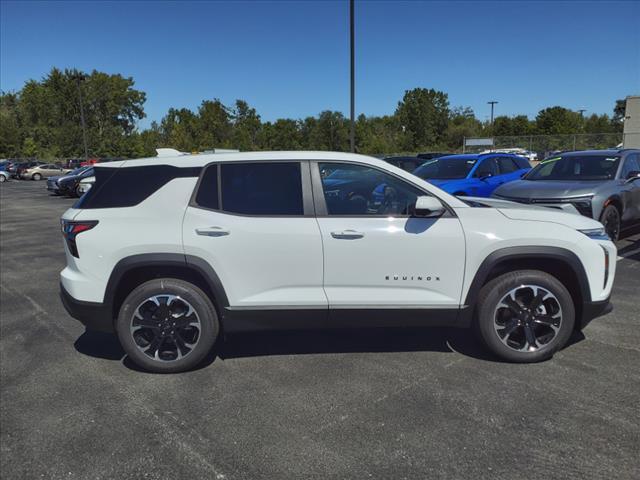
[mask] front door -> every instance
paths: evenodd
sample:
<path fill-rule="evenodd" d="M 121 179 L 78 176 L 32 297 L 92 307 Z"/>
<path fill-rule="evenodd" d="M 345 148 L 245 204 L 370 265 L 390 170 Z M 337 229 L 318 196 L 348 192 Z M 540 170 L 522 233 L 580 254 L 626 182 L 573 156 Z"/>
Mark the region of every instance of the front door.
<path fill-rule="evenodd" d="M 450 212 L 439 218 L 418 218 L 411 215 L 417 196 L 429 194 L 405 180 L 371 166 L 351 163 L 321 162 L 312 164 L 312 175 L 314 179 L 314 195 L 324 250 L 324 286 L 330 309 L 405 308 L 457 308 L 459 305 L 465 260 L 465 245 L 463 232 L 458 218 Z"/>
<path fill-rule="evenodd" d="M 200 181 L 197 192 L 186 212 L 183 224 L 183 237 L 185 253 L 205 260 L 216 272 L 225 290 L 231 309 L 327 309 L 327 301 L 322 287 L 323 267 L 322 245 L 318 225 L 314 216 L 310 188 L 303 188 L 303 183 L 310 185 L 308 164 L 297 162 L 269 162 L 232 162 L 208 165 Z"/>

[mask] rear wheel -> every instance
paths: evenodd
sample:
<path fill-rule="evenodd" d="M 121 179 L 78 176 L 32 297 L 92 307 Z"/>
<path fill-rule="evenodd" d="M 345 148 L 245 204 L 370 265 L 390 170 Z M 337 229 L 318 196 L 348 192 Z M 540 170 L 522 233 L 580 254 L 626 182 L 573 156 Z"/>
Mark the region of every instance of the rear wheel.
<path fill-rule="evenodd" d="M 37 173 L 35 173 L 32 175 L 32 179 L 36 181 L 42 180 L 40 179 L 42 178 L 41 174 Z"/>
<path fill-rule="evenodd" d="M 0 183 L 2 183 L 6 181 L 6 177 L 4 175 L 0 175 Z"/>
<path fill-rule="evenodd" d="M 481 339 L 490 350 L 503 359 L 514 362 L 525 363 L 546 360 L 566 344 L 573 330 L 575 319 L 575 310 L 572 298 L 565 286 L 558 280 L 545 272 L 530 270 L 524 270 L 504 274 L 494 279 L 484 286 L 479 295 L 480 300 L 477 318 L 477 326 Z"/>
<path fill-rule="evenodd" d="M 79 198 L 80 197 L 81 197 L 83 193 L 82 192 L 80 188 L 80 186 L 79 184 L 75 187 L 74 192 L 75 196 Z"/>
<path fill-rule="evenodd" d="M 146 282 L 134 289 L 124 302 L 120 310 L 116 325 L 116 330 L 120 341 L 126 353 L 135 364 L 147 370 L 160 373 L 173 373 L 188 370 L 198 365 L 210 351 L 219 333 L 219 324 L 216 311 L 208 297 L 201 289 L 190 283 L 175 279 L 157 279 Z"/>
<path fill-rule="evenodd" d="M 610 204 L 603 211 L 600 218 L 600 221 L 603 225 L 607 234 L 613 242 L 619 239 L 621 222 L 620 213 L 614 205 Z"/>

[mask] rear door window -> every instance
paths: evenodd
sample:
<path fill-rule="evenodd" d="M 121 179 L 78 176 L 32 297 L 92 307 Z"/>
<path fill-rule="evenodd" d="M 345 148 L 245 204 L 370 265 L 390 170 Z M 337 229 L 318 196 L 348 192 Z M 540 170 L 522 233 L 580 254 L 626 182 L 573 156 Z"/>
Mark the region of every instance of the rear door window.
<path fill-rule="evenodd" d="M 518 170 L 520 168 L 515 163 L 512 158 L 508 157 L 498 157 L 497 160 L 499 168 L 500 174 L 505 174 L 512 173 Z"/>
<path fill-rule="evenodd" d="M 221 204 L 219 208 L 226 212 L 237 214 L 261 216 L 302 216 L 304 212 L 300 162 L 273 162 L 251 163 L 230 162 L 221 164 L 220 169 Z"/>

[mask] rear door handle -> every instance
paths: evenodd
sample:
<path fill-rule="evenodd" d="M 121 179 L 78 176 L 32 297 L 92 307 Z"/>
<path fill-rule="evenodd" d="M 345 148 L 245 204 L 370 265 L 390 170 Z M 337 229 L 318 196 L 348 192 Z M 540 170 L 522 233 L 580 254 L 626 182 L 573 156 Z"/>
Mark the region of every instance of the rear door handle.
<path fill-rule="evenodd" d="M 364 233 L 357 231 L 349 229 L 349 230 L 331 232 L 331 236 L 334 238 L 339 239 L 359 239 L 364 237 Z"/>
<path fill-rule="evenodd" d="M 212 226 L 210 227 L 198 228 L 194 230 L 198 235 L 216 237 L 226 236 L 230 234 L 230 230 L 222 227 L 216 226 Z"/>

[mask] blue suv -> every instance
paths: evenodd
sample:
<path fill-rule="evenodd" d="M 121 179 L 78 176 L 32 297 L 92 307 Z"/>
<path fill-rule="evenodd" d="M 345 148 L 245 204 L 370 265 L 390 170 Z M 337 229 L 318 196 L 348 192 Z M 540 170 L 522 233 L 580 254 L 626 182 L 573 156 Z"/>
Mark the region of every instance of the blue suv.
<path fill-rule="evenodd" d="M 451 155 L 428 160 L 416 169 L 413 174 L 429 182 L 454 195 L 489 197 L 496 188 L 505 183 L 520 179 L 522 175 L 530 170 L 531 166 L 526 158 L 510 154 L 496 153 L 489 153 L 485 154 L 469 154 Z"/>

